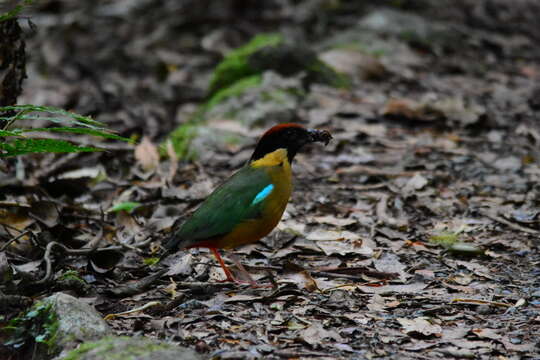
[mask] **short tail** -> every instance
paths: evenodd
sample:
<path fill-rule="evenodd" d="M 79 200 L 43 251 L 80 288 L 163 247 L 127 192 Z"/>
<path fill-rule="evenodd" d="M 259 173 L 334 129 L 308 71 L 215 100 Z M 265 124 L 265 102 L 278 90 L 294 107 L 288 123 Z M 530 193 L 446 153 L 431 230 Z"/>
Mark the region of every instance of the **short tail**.
<path fill-rule="evenodd" d="M 179 242 L 175 235 L 175 233 L 173 233 L 163 242 L 162 246 L 166 253 L 170 253 L 175 251 L 178 248 L 177 245 Z"/>
<path fill-rule="evenodd" d="M 165 240 L 162 246 L 168 253 L 170 253 L 187 248 L 191 245 L 189 240 L 187 240 L 178 233 L 178 231 L 175 231 Z"/>

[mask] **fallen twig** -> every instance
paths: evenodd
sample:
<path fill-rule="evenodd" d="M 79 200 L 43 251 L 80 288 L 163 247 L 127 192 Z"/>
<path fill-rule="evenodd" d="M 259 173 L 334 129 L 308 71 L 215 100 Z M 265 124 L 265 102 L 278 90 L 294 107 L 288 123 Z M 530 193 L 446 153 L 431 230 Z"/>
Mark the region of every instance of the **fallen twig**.
<path fill-rule="evenodd" d="M 502 307 L 508 307 L 506 308 L 512 307 L 512 304 L 503 303 L 501 302 L 497 302 L 484 300 L 472 299 L 456 298 L 452 300 L 452 303 L 461 303 L 477 305 L 488 305 Z"/>
<path fill-rule="evenodd" d="M 124 243 L 120 243 L 120 246 L 126 249 L 135 251 L 136 252 L 140 253 L 143 251 L 139 248 L 141 248 L 151 243 L 153 239 L 151 238 L 153 237 L 148 237 L 143 241 L 139 243 L 137 243 L 133 245 L 126 244 Z"/>
<path fill-rule="evenodd" d="M 229 282 L 177 282 L 177 287 L 182 288 L 187 288 L 195 292 L 200 293 L 210 293 L 215 292 L 216 289 L 226 288 L 230 288 L 236 286 L 236 284 Z"/>
<path fill-rule="evenodd" d="M 382 272 L 368 269 L 364 267 L 341 267 L 339 268 L 322 268 L 318 270 L 312 271 L 312 273 L 331 273 L 343 275 L 344 274 L 360 273 L 374 278 L 388 280 L 394 279 L 400 276 L 395 273 L 386 272 Z"/>
<path fill-rule="evenodd" d="M 0 252 L 5 251 L 10 244 L 18 240 L 24 236 L 29 234 L 32 232 L 30 231 L 24 231 L 15 237 L 11 239 L 0 248 Z"/>
<path fill-rule="evenodd" d="M 134 308 L 133 309 L 118 313 L 111 314 L 107 314 L 104 318 L 104 320 L 110 320 L 120 316 L 126 315 L 141 311 L 154 306 L 159 306 L 162 304 L 158 301 L 152 301 L 147 303 L 142 306 Z"/>
<path fill-rule="evenodd" d="M 487 217 L 493 220 L 508 226 L 509 227 L 515 230 L 524 232 L 538 236 L 540 236 L 540 231 L 525 227 L 511 222 L 497 215 L 491 213 L 487 211 L 484 211 L 483 214 Z"/>
<path fill-rule="evenodd" d="M 36 282 L 36 284 L 41 284 L 45 283 L 51 279 L 52 273 L 51 251 L 54 246 L 58 246 L 65 252 L 72 255 L 87 255 L 94 252 L 109 251 L 115 251 L 124 249 L 126 247 L 121 245 L 115 246 L 110 246 L 102 248 L 93 248 L 71 249 L 60 243 L 55 241 L 51 241 L 53 242 L 48 243 L 46 249 L 43 259 L 46 264 L 46 273 L 44 277 Z M 145 246 L 149 242 L 145 241 L 131 246 L 130 247 L 136 248 Z"/>
<path fill-rule="evenodd" d="M 111 295 L 118 297 L 123 297 L 132 296 L 142 292 L 155 282 L 155 281 L 168 272 L 168 269 L 166 268 L 132 283 L 127 285 L 114 288 L 109 291 Z"/>

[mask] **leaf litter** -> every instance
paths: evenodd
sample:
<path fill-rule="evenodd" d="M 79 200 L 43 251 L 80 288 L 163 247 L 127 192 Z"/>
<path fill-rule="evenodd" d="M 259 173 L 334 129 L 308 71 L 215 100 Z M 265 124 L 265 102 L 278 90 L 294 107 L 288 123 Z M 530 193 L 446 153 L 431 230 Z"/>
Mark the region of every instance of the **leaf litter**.
<path fill-rule="evenodd" d="M 319 57 L 352 76 L 349 90 L 313 85 L 295 98 L 296 109 L 306 125 L 327 128 L 336 138 L 326 149 L 306 149 L 295 164 L 295 192 L 279 227 L 263 241 L 235 251 L 255 279 L 275 285 L 269 289 L 257 289 L 218 282 L 224 275 L 209 253 L 200 249 L 182 251 L 159 262 L 160 245 L 176 221 L 181 221 L 224 179 L 247 160 L 256 138 L 274 121 L 249 125 L 235 121 L 235 114 L 214 111 L 210 129 L 240 134 L 245 143 L 205 145 L 205 155 L 191 163 L 177 157 L 170 142 L 157 146 L 202 100 L 217 54 L 203 49 L 214 46 L 217 53 L 237 47 L 243 32 L 261 25 L 255 22 L 240 31 L 219 26 L 222 14 L 210 8 L 207 19 L 170 18 L 171 9 L 186 6 L 172 1 L 112 9 L 99 3 L 88 5 L 104 17 L 83 18 L 75 4 L 38 8 L 32 17 L 39 29 L 28 40 L 33 52 L 28 66 L 40 70 L 28 78 L 21 102 L 53 105 L 91 114 L 124 136 L 138 135 L 140 144 L 98 154 L 38 155 L 0 162 L 0 300 L 7 320 L 17 316 L 19 300 L 44 297 L 53 291 L 71 291 L 82 297 L 93 297 L 100 314 L 125 314 L 107 320 L 117 334 L 165 338 L 219 358 L 479 358 L 538 358 L 537 335 L 540 330 L 538 264 L 539 223 L 538 108 L 535 96 L 538 50 L 531 30 L 536 23 L 533 1 L 524 0 L 508 8 L 502 0 L 477 2 L 473 10 L 468 2 L 452 3 L 443 14 L 440 3 L 428 1 L 425 9 L 382 11 L 377 3 L 329 13 L 333 22 L 323 23 L 314 1 L 306 0 L 303 7 L 287 2 L 270 2 L 284 11 L 280 13 L 266 3 L 255 9 L 246 5 L 245 14 L 255 14 L 278 27 L 291 21 L 279 16 L 303 12 L 304 21 L 296 27 L 320 44 Z M 151 21 L 143 15 L 151 9 L 160 17 L 160 30 L 150 34 L 133 25 L 107 21 L 108 15 Z M 69 270 L 88 283 L 82 288 L 60 279 Z M 210 32 L 204 39 L 176 29 L 187 26 Z M 348 10 L 363 18 L 358 27 L 349 25 Z M 77 26 L 46 20 L 68 16 Z M 138 65 L 126 66 L 124 47 Z M 230 106 L 239 112 L 242 101 L 255 101 L 252 95 Z M 470 16 L 467 26 L 450 13 Z M 88 54 L 99 54 L 100 60 L 88 65 Z M 334 26 L 331 37 L 320 29 Z M 397 25 L 390 28 L 378 25 L 389 22 Z M 94 33 L 95 26 L 108 31 Z"/>

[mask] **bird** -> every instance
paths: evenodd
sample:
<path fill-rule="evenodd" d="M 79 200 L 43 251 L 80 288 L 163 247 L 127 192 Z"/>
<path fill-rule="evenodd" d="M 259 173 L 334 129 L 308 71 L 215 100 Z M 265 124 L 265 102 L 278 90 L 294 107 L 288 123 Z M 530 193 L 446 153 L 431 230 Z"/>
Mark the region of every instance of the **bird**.
<path fill-rule="evenodd" d="M 208 248 L 214 255 L 224 272 L 227 281 L 242 283 L 239 279 L 235 278 L 230 270 L 225 264 L 218 249 L 229 250 L 247 244 L 256 242 L 270 233 L 280 221 L 292 193 L 292 174 L 291 167 L 294 157 L 301 148 L 308 143 L 321 142 L 327 145 L 333 137 L 327 130 L 310 129 L 296 123 L 284 123 L 273 126 L 265 132 L 259 140 L 251 157 L 248 162 L 213 191 L 192 214 L 174 231 L 163 245 L 167 253 L 190 248 Z M 246 274 L 250 284 L 255 288 L 257 285 L 237 260 L 231 257 L 240 270 Z"/>

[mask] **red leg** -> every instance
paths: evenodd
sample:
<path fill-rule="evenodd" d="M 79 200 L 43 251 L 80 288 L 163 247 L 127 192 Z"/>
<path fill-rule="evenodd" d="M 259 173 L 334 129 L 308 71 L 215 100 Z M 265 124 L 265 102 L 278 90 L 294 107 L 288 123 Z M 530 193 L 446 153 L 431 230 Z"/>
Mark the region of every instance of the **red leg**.
<path fill-rule="evenodd" d="M 231 272 L 225 264 L 218 251 L 216 248 L 210 248 L 210 249 L 218 261 L 224 272 L 227 279 L 227 281 L 236 282 L 236 280 L 233 276 Z"/>
<path fill-rule="evenodd" d="M 226 276 L 226 281 L 234 282 L 238 284 L 242 284 L 246 282 L 235 278 L 229 268 L 225 264 L 219 253 L 219 251 L 215 248 L 209 248 L 212 252 L 218 261 L 224 272 Z M 250 286 L 254 288 L 261 288 L 274 287 L 270 284 L 262 284 L 260 285 L 255 282 L 245 268 L 240 262 L 234 255 L 230 254 L 232 259 L 235 264 L 244 274 L 248 280 L 247 282 Z"/>
<path fill-rule="evenodd" d="M 271 284 L 258 284 L 251 276 L 236 256 L 235 254 L 229 253 L 229 258 L 234 262 L 236 266 L 244 275 L 247 280 L 247 283 L 253 288 L 266 288 L 273 287 L 273 285 Z M 238 282 L 246 282 L 237 280 L 235 280 Z"/>

